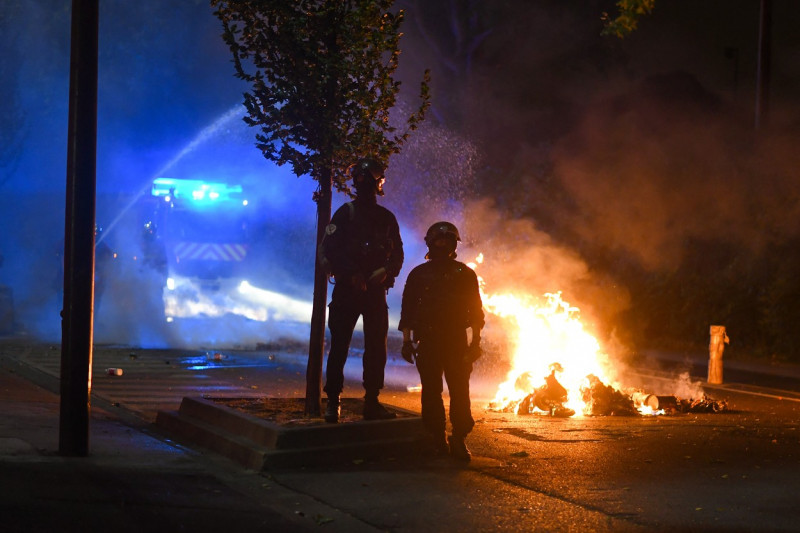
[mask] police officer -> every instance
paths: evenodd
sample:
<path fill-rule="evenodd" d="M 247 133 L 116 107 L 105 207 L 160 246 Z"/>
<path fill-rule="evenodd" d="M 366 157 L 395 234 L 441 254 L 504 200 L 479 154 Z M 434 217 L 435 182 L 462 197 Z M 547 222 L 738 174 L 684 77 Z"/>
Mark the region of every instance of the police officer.
<path fill-rule="evenodd" d="M 165 280 L 168 273 L 168 258 L 165 246 L 158 233 L 158 228 L 155 222 L 150 220 L 143 225 L 141 237 L 142 259 L 142 264 L 156 273 Z"/>
<path fill-rule="evenodd" d="M 431 436 L 435 454 L 449 453 L 458 460 L 469 461 L 471 456 L 464 439 L 474 426 L 469 395 L 469 381 L 473 363 L 481 356 L 480 336 L 484 323 L 484 314 L 476 273 L 465 264 L 455 260 L 457 244 L 460 239 L 458 229 L 452 223 L 443 221 L 432 224 L 424 238 L 428 247 L 427 262 L 415 267 L 408 276 L 403 294 L 399 328 L 403 333 L 402 357 L 410 363 L 416 363 L 422 385 L 421 400 L 423 424 Z M 450 416 L 452 435 L 446 439 L 446 419 L 442 395 L 443 389 L 442 374 L 447 382 L 450 396 Z M 468 344 L 467 328 L 472 329 L 472 341 Z"/>
<path fill-rule="evenodd" d="M 321 245 L 320 256 L 330 270 L 335 282 L 329 309 L 330 350 L 327 358 L 325 391 L 328 399 L 324 419 L 330 423 L 338 422 L 340 414 L 340 400 L 344 379 L 343 372 L 355 326 L 359 317 L 363 317 L 364 350 L 363 357 L 363 383 L 365 394 L 363 417 L 368 420 L 389 419 L 397 416 L 378 402 L 378 395 L 384 384 L 384 373 L 387 356 L 388 310 L 386 296 L 402 266 L 404 256 L 397 220 L 391 211 L 377 204 L 377 196 L 383 196 L 384 165 L 372 158 L 363 158 L 349 169 L 356 192 L 356 199 L 343 205 L 334 213 Z"/>
<path fill-rule="evenodd" d="M 95 223 L 95 266 L 94 289 L 94 313 L 98 314 L 104 293 L 109 283 L 111 275 L 111 270 L 113 266 L 114 252 L 102 237 L 103 233 L 103 228 Z"/>

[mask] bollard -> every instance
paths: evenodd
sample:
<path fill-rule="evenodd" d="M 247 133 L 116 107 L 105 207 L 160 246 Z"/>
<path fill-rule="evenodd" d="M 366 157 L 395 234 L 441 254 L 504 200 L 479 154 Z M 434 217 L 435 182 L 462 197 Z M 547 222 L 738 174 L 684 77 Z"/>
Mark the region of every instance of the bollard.
<path fill-rule="evenodd" d="M 708 374 L 707 382 L 711 384 L 723 384 L 723 366 L 722 359 L 725 344 L 729 344 L 730 341 L 727 335 L 725 326 L 717 325 L 711 325 L 710 330 L 709 357 Z"/>

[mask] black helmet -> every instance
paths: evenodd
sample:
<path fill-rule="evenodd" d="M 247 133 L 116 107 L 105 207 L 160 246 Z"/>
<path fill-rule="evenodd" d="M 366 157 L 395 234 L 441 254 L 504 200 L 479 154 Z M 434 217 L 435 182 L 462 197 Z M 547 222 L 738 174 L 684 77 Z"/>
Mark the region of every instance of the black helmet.
<path fill-rule="evenodd" d="M 365 186 L 369 186 L 374 187 L 378 195 L 382 196 L 384 192 L 382 187 L 385 180 L 384 175 L 385 168 L 383 164 L 375 159 L 367 157 L 360 160 L 354 165 L 350 167 L 349 172 L 353 180 L 353 184 L 357 190 Z"/>
<path fill-rule="evenodd" d="M 461 241 L 457 227 L 452 223 L 445 221 L 440 221 L 430 226 L 426 234 L 425 239 L 426 245 L 431 246 L 439 237 L 452 237 L 456 241 Z"/>

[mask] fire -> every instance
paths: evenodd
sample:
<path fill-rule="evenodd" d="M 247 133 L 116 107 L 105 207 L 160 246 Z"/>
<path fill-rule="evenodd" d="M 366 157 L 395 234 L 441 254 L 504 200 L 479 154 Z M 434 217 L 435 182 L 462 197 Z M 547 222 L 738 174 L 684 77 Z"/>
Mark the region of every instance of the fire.
<path fill-rule="evenodd" d="M 512 334 L 511 367 L 504 382 L 499 385 L 495 398 L 489 404 L 489 409 L 522 414 L 544 412 L 557 417 L 571 416 L 576 413 L 592 415 L 651 415 L 682 412 L 707 413 L 725 412 L 728 408 L 726 400 L 713 400 L 704 394 L 698 399 L 683 400 L 673 395 L 656 396 L 637 388 L 620 389 L 617 385 L 609 385 L 614 367 L 597 339 L 583 327 L 579 309 L 562 299 L 561 292 L 543 294 L 543 298 L 536 298 L 528 294 L 488 294 L 483 278 L 478 276 L 480 292 L 485 310 L 503 320 Z M 469 266 L 474 269 L 484 261 L 481 253 Z M 689 377 L 687 373 L 680 378 L 688 383 Z"/>
<path fill-rule="evenodd" d="M 553 376 L 566 391 L 567 398 L 563 406 L 579 413 L 584 412 L 585 404 L 581 392 L 588 375 L 593 375 L 607 383 L 608 356 L 602 351 L 597 339 L 587 331 L 580 319 L 580 311 L 562 298 L 561 292 L 543 294 L 543 298 L 536 298 L 530 295 L 513 293 L 493 294 L 487 293 L 484 280 L 479 276 L 480 289 L 485 310 L 504 320 L 512 331 L 511 369 L 504 382 L 500 384 L 495 397 L 489 406 L 504 408 L 517 405 L 536 389 L 544 385 L 546 376 Z M 469 266 L 474 269 L 483 261 L 482 253 Z"/>

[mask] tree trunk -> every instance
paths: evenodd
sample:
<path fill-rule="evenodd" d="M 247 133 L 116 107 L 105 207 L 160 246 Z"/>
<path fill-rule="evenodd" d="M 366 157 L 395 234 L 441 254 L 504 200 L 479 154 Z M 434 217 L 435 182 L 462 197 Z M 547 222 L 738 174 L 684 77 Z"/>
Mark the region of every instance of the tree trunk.
<path fill-rule="evenodd" d="M 309 416 L 321 416 L 321 398 L 323 357 L 325 342 L 325 325 L 328 288 L 328 277 L 321 267 L 318 255 L 320 245 L 326 228 L 330 221 L 332 200 L 332 178 L 331 169 L 327 168 L 322 171 L 319 182 L 320 188 L 317 203 L 317 223 L 313 299 L 310 329 L 309 354 L 306 379 L 306 389 L 305 414 Z"/>

